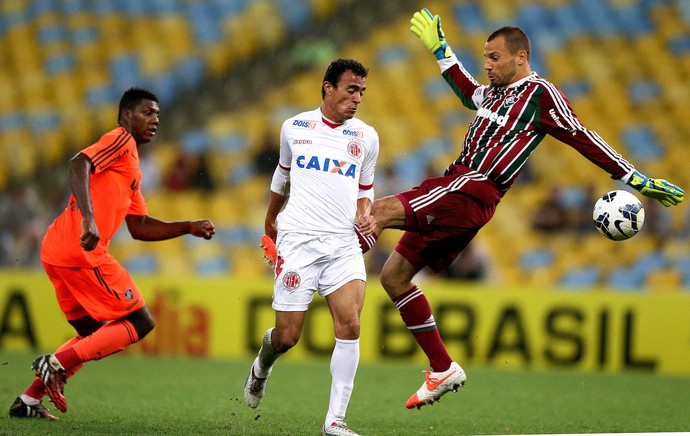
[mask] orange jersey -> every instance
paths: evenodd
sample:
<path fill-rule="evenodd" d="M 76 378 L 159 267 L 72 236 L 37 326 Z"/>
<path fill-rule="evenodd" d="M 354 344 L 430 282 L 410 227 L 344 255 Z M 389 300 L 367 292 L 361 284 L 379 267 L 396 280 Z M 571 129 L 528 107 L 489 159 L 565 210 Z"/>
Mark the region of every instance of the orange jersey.
<path fill-rule="evenodd" d="M 137 145 L 132 136 L 121 126 L 101 136 L 99 141 L 82 150 L 81 153 L 89 157 L 93 165 L 92 173 L 90 177 L 90 193 L 95 219 L 100 235 L 100 241 L 93 251 L 84 251 L 80 244 L 82 216 L 73 193 L 70 197 L 69 205 L 48 228 L 42 244 L 41 259 L 45 262 L 56 266 L 77 267 L 94 267 L 100 265 L 111 257 L 107 250 L 111 239 L 127 215 L 147 215 L 147 208 L 140 189 L 141 175 Z"/>

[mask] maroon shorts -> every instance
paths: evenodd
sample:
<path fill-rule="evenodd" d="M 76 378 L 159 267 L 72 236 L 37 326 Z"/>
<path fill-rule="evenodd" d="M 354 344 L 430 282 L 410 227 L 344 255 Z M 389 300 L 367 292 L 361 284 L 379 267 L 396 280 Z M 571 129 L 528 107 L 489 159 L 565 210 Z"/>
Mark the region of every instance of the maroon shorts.
<path fill-rule="evenodd" d="M 425 180 L 421 185 L 410 190 L 397 194 L 405 209 L 405 232 L 396 246 L 395 250 L 411 263 L 414 267 L 420 269 L 428 265 L 434 272 L 439 272 L 447 268 L 478 232 L 492 217 L 502 195 L 496 184 L 485 176 L 465 166 L 451 165 L 444 176 Z"/>

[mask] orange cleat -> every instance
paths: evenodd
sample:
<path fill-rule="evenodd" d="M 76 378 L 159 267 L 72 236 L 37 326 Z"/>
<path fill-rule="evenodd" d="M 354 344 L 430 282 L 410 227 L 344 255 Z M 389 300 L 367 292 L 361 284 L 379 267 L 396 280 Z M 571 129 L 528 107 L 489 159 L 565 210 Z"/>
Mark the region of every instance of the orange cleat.
<path fill-rule="evenodd" d="M 452 362 L 450 368 L 443 372 L 438 372 L 426 371 L 426 375 L 425 382 L 420 389 L 407 400 L 406 406 L 408 409 L 417 408 L 439 401 L 442 396 L 451 391 L 457 392 L 459 387 L 463 387 L 466 381 L 466 375 L 463 369 L 456 362 Z"/>
<path fill-rule="evenodd" d="M 266 262 L 269 266 L 273 268 L 275 266 L 277 258 L 277 250 L 275 244 L 271 238 L 267 235 L 263 235 L 261 238 L 261 243 L 260 245 L 263 250 L 263 256 L 266 260 Z"/>

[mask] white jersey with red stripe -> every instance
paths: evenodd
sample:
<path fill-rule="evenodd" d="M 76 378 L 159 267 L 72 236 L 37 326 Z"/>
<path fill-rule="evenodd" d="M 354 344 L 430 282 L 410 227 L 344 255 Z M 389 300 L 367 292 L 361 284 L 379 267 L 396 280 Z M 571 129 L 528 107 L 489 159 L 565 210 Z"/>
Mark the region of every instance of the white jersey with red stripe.
<path fill-rule="evenodd" d="M 373 190 L 375 168 L 379 150 L 379 138 L 375 129 L 355 117 L 337 126 L 324 118 L 319 108 L 301 113 L 285 121 L 281 127 L 279 167 L 289 172 L 290 197 L 285 207 L 277 218 L 279 232 L 296 232 L 312 234 L 334 234 L 353 233 L 353 226 L 357 211 L 357 199 L 363 196 L 362 192 Z"/>

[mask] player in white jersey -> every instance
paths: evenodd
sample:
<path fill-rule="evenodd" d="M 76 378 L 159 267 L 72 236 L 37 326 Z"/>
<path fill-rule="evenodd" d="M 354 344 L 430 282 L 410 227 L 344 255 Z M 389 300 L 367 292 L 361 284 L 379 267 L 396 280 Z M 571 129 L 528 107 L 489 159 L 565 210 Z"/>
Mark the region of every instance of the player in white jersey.
<path fill-rule="evenodd" d="M 284 121 L 280 137 L 280 159 L 272 180 L 270 198 L 265 221 L 265 231 L 277 244 L 273 306 L 276 313 L 275 327 L 268 329 L 264 335 L 261 348 L 249 372 L 244 391 L 244 399 L 250 407 L 256 408 L 264 396 L 267 380 L 278 357 L 296 345 L 300 337 L 308 307 L 315 293 L 325 297 L 333 318 L 335 334 L 335 346 L 330 365 L 332 377 L 330 400 L 322 435 L 356 435 L 344 422 L 359 359 L 359 320 L 364 300 L 366 275 L 363 257 L 352 222 L 366 228 L 375 225 L 370 210 L 374 197 L 373 186 L 375 166 L 379 148 L 378 134 L 373 128 L 354 117 L 366 87 L 367 69 L 358 62 L 350 59 L 337 59 L 329 65 L 322 83 L 322 105 L 317 109 L 303 113 Z"/>

